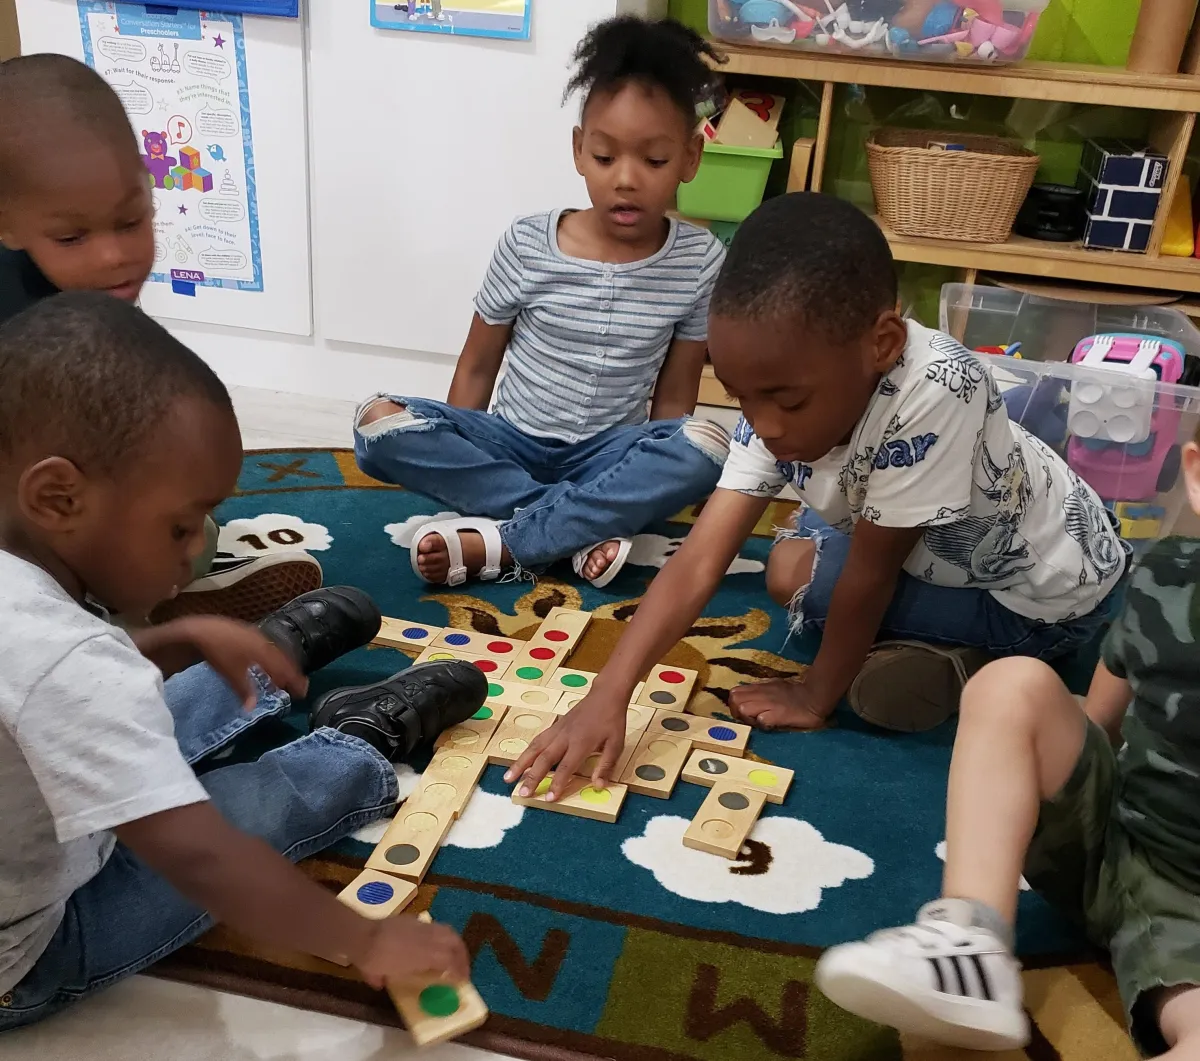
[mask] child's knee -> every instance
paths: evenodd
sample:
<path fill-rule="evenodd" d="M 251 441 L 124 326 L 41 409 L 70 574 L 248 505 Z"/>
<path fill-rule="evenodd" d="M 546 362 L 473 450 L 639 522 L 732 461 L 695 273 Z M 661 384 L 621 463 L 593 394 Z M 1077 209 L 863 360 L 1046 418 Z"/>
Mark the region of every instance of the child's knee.
<path fill-rule="evenodd" d="M 960 713 L 964 718 L 986 718 L 996 715 L 1012 725 L 1035 724 L 1048 702 L 1062 693 L 1063 682 L 1051 667 L 1039 660 L 1027 657 L 1011 657 L 989 663 L 969 679 L 962 693 Z"/>
<path fill-rule="evenodd" d="M 805 538 L 785 538 L 774 546 L 769 556 L 766 569 L 766 580 L 768 593 L 777 604 L 787 607 L 798 592 L 811 582 L 815 565 L 816 549 L 814 540 Z"/>
<path fill-rule="evenodd" d="M 354 427 L 357 434 L 365 440 L 377 439 L 396 432 L 407 430 L 419 430 L 432 426 L 428 420 L 414 411 L 405 403 L 396 401 L 384 396 L 380 396 L 363 404 L 356 415 Z"/>
<path fill-rule="evenodd" d="M 718 470 L 722 467 L 728 455 L 730 439 L 728 432 L 717 423 L 692 417 L 688 419 L 682 427 L 683 436 L 714 463 Z"/>

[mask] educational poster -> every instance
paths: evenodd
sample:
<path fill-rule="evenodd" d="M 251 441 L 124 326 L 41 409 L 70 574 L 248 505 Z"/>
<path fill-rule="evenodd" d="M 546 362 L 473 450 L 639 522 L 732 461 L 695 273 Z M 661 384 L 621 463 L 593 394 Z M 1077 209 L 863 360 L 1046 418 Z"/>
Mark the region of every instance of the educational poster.
<path fill-rule="evenodd" d="M 197 286 L 260 292 L 264 290 L 242 16 L 146 5 L 78 0 L 85 59 L 117 90 L 139 138 L 155 201 L 156 265 L 149 282 L 170 284 L 177 294 L 194 295 Z"/>
<path fill-rule="evenodd" d="M 525 40 L 529 38 L 531 0 L 403 0 L 396 2 L 370 0 L 373 26 L 384 29 Z"/>

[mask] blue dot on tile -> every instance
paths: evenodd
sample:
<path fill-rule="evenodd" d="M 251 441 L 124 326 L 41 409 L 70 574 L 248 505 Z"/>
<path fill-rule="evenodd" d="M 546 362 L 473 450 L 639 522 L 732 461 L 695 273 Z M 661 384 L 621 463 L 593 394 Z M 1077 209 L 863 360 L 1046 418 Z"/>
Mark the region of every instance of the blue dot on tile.
<path fill-rule="evenodd" d="M 470 638 L 467 634 L 459 633 L 448 634 L 445 640 L 448 645 L 459 647 L 469 644 Z"/>
<path fill-rule="evenodd" d="M 722 741 L 732 741 L 736 739 L 737 735 L 736 731 L 728 727 L 720 726 L 715 726 L 708 729 L 708 734 L 712 739 Z"/>
<path fill-rule="evenodd" d="M 362 885 L 356 893 L 358 900 L 365 905 L 376 906 L 385 904 L 394 898 L 395 890 L 391 885 L 380 881 L 375 881 Z"/>
<path fill-rule="evenodd" d="M 422 639 L 428 635 L 428 631 L 424 628 L 414 626 L 402 630 L 402 636 L 407 639 L 414 640 Z"/>

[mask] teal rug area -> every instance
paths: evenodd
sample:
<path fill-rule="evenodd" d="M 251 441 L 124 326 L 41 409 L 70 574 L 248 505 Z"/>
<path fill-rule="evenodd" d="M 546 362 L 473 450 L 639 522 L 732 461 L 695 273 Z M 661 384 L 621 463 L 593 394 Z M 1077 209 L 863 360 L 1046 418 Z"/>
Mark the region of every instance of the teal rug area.
<path fill-rule="evenodd" d="M 733 862 L 683 849 L 679 839 L 707 790 L 680 782 L 669 801 L 630 795 L 615 825 L 513 806 L 498 767 L 492 767 L 434 863 L 422 892 L 435 917 L 465 931 L 475 953 L 474 980 L 502 1027 L 518 1038 L 571 1051 L 659 1061 L 689 1057 L 902 1057 L 896 1038 L 833 1011 L 808 984 L 813 958 L 827 946 L 910 920 L 919 906 L 939 893 L 946 779 L 954 732 L 952 723 L 928 735 L 897 736 L 870 729 L 843 707 L 831 728 L 815 734 L 753 734 L 751 755 L 795 770 L 795 783 L 782 806 L 768 804 L 741 861 Z M 603 592 L 581 582 L 563 565 L 533 584 L 470 584 L 454 592 L 425 585 L 411 572 L 406 546 L 414 526 L 440 509 L 425 497 L 379 485 L 361 475 L 345 452 L 301 451 L 248 454 L 236 496 L 221 507 L 222 547 L 246 552 L 305 547 L 321 560 L 327 584 L 346 583 L 366 588 L 392 617 L 515 637 L 530 636 L 549 608 L 560 605 L 590 611 L 595 619 L 569 665 L 598 671 L 652 577 L 695 517 L 688 512 L 637 540 L 634 562 Z M 721 715 L 729 689 L 739 682 L 801 672 L 817 646 L 786 642 L 786 615 L 766 595 L 762 568 L 771 544 L 771 523 L 787 516 L 781 505 L 760 526 L 701 618 L 665 661 L 701 672 L 693 712 Z M 322 992 L 351 1006 L 372 1004 L 367 988 L 347 986 L 344 976 L 216 938 L 185 954 L 185 963 L 221 970 L 242 990 L 247 978 L 295 990 L 308 1005 Z M 806 1023 L 802 1046 L 781 1032 L 740 1039 L 695 1034 L 704 998 L 721 1013 L 731 983 L 776 1023 L 799 1005 Z M 1021 898 L 1019 952 L 1035 966 L 1086 953 L 1081 941 L 1041 900 L 1027 891 Z M 356 651 L 313 679 L 313 692 L 381 679 L 410 664 L 409 658 L 389 649 Z M 312 872 L 334 884 L 350 880 L 382 833 L 382 826 L 338 847 Z M 678 987 L 678 1021 L 645 1013 L 646 992 L 672 992 L 670 969 L 685 967 L 691 980 Z M 260 737 L 277 744 L 307 729 L 299 711 Z M 237 750 L 242 758 L 260 754 L 262 743 Z"/>

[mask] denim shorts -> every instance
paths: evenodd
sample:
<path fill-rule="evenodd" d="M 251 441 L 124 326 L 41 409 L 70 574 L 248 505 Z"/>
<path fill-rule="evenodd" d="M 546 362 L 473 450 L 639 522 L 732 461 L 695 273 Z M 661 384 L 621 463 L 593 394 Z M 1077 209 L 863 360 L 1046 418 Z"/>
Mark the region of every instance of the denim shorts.
<path fill-rule="evenodd" d="M 877 640 L 907 640 L 958 647 L 980 648 L 995 656 L 1029 656 L 1047 660 L 1066 656 L 1091 643 L 1119 614 L 1132 553 L 1123 541 L 1127 557 L 1126 574 L 1090 614 L 1058 623 L 1025 617 L 1005 607 L 987 589 L 936 586 L 901 571 L 894 594 L 883 618 Z M 780 539 L 814 539 L 818 551 L 811 581 L 797 593 L 790 604 L 791 632 L 798 636 L 823 629 L 832 595 L 848 555 L 852 537 L 826 524 L 814 510 L 805 508 L 793 529 L 781 532 Z"/>

